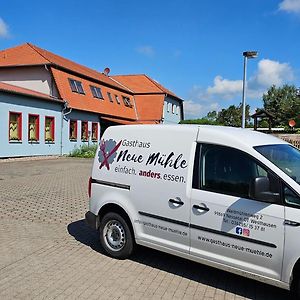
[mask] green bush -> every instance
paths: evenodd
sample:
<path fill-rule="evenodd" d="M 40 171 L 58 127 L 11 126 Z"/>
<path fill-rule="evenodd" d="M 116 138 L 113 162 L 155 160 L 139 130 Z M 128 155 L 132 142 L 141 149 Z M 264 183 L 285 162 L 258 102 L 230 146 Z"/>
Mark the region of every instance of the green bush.
<path fill-rule="evenodd" d="M 78 148 L 76 148 L 67 156 L 72 157 L 89 158 L 93 158 L 95 155 L 97 148 L 97 144 L 93 144 L 95 145 L 86 146 L 88 145 L 83 145 Z"/>

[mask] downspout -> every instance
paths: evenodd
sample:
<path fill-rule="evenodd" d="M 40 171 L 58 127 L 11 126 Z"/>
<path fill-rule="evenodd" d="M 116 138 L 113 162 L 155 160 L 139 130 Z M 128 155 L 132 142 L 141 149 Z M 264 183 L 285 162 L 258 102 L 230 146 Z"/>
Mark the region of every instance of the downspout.
<path fill-rule="evenodd" d="M 61 113 L 61 131 L 60 148 L 60 154 L 62 157 L 63 153 L 63 123 L 65 122 L 63 122 L 66 115 L 70 114 L 72 112 L 72 108 L 69 108 L 68 106 L 68 102 L 66 101 L 64 101 L 63 107 Z M 69 110 L 69 111 L 66 110 L 70 109 Z"/>

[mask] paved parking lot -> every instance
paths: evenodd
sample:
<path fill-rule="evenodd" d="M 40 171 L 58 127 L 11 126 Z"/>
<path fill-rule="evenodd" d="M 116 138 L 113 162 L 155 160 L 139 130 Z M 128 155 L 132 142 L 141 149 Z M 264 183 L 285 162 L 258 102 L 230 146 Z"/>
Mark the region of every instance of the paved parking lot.
<path fill-rule="evenodd" d="M 98 233 L 86 227 L 83 218 L 88 208 L 87 183 L 91 167 L 91 160 L 68 158 L 57 158 L 27 161 L 22 160 L 5 162 L 0 161 L 0 299 L 175 299 L 244 299 L 279 300 L 288 299 L 288 295 L 285 291 L 166 254 L 141 247 L 131 259 L 118 261 L 104 255 L 98 241 Z"/>

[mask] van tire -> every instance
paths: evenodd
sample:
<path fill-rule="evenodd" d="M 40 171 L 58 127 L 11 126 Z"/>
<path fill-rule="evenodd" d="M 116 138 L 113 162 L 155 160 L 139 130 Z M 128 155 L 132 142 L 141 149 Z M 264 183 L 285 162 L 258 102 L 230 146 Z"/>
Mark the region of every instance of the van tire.
<path fill-rule="evenodd" d="M 300 279 L 299 274 L 297 274 L 294 279 L 292 283 L 291 289 L 290 291 L 291 299 L 298 300 L 300 299 Z"/>
<path fill-rule="evenodd" d="M 134 249 L 134 241 L 132 233 L 127 223 L 122 216 L 118 214 L 113 212 L 108 212 L 110 213 L 105 214 L 100 223 L 100 229 L 99 227 L 100 235 L 100 242 L 106 253 L 110 256 L 114 258 L 121 259 L 125 259 L 129 257 L 132 253 Z"/>

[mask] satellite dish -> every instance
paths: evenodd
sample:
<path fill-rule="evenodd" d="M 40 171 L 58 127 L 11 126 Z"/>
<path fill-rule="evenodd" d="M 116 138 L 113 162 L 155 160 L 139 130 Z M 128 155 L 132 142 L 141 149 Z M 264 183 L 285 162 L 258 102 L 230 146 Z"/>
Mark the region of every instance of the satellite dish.
<path fill-rule="evenodd" d="M 290 121 L 289 119 L 289 126 L 293 128 L 296 124 L 295 120 L 291 119 Z"/>
<path fill-rule="evenodd" d="M 103 72 L 106 76 L 110 73 L 110 68 L 106 67 Z"/>

